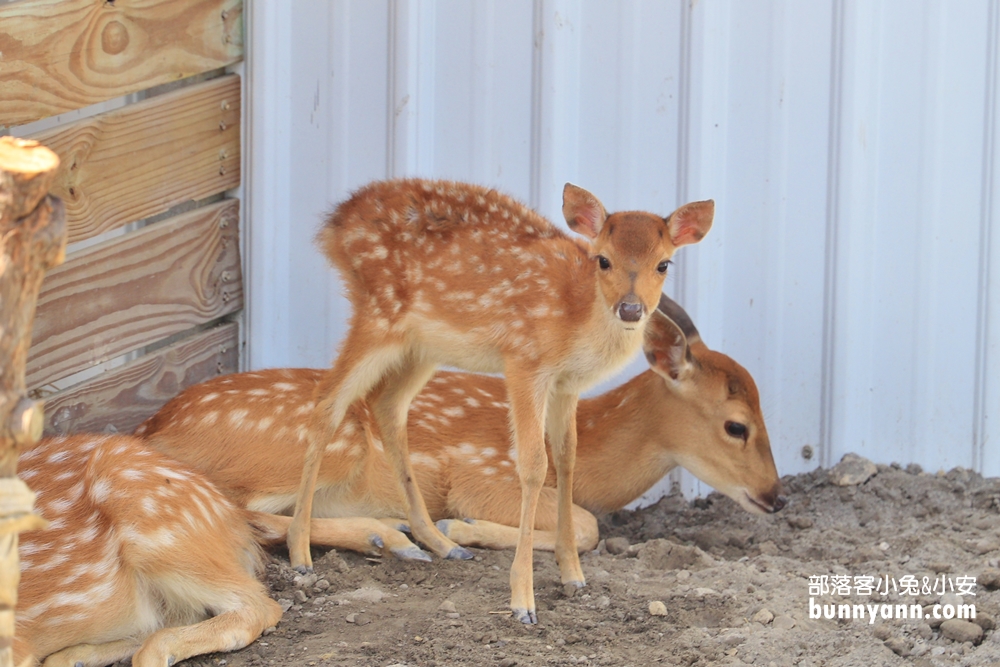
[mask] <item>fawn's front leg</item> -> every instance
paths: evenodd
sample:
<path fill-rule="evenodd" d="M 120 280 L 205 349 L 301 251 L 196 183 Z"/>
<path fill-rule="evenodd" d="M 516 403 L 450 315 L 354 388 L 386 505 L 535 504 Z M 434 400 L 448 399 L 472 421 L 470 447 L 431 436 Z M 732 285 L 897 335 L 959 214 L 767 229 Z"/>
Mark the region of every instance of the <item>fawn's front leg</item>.
<path fill-rule="evenodd" d="M 576 412 L 578 398 L 577 394 L 555 394 L 550 400 L 548 413 L 547 430 L 557 476 L 558 516 L 555 552 L 560 571 L 562 583 L 583 587 L 585 580 L 579 560 L 573 523 L 573 476 L 575 464 L 577 443 Z"/>
<path fill-rule="evenodd" d="M 539 495 L 546 476 L 547 462 L 543 430 L 549 382 L 540 380 L 535 371 L 508 368 L 506 374 L 512 421 L 517 454 L 517 468 L 521 484 L 521 511 L 517 547 L 511 570 L 511 608 L 515 617 L 523 623 L 532 624 L 537 623 L 533 587 L 533 530 Z"/>

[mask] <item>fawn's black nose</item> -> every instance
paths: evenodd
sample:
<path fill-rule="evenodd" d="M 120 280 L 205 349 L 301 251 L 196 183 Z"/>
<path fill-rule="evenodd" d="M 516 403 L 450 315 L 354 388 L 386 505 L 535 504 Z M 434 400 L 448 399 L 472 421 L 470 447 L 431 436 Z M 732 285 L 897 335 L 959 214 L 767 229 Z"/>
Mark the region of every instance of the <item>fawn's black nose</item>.
<path fill-rule="evenodd" d="M 636 322 L 641 319 L 643 311 L 643 306 L 639 303 L 630 303 L 624 302 L 620 304 L 618 314 L 621 320 L 627 322 Z"/>

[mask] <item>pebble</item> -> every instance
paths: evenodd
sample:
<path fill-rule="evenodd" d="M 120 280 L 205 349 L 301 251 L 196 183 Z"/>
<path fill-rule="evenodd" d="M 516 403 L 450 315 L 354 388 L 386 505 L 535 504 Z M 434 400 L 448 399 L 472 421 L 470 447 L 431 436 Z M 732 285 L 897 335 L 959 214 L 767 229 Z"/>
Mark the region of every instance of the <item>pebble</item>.
<path fill-rule="evenodd" d="M 596 599 L 595 606 L 599 609 L 607 609 L 610 605 L 610 600 L 608 596 L 601 596 Z"/>
<path fill-rule="evenodd" d="M 457 613 L 457 609 L 454 603 L 449 600 L 445 600 L 438 606 L 438 611 L 445 614 Z"/>
<path fill-rule="evenodd" d="M 934 618 L 932 611 L 933 609 L 933 605 L 927 605 L 923 607 L 923 617 L 930 628 L 936 629 L 941 625 L 944 619 L 942 618 Z"/>
<path fill-rule="evenodd" d="M 993 630 L 996 626 L 995 620 L 989 614 L 978 612 L 976 618 L 971 620 L 981 627 L 985 631 Z"/>
<path fill-rule="evenodd" d="M 813 527 L 813 522 L 811 518 L 804 516 L 790 516 L 787 520 L 788 525 L 796 529 L 807 529 Z"/>
<path fill-rule="evenodd" d="M 765 608 L 763 608 L 757 612 L 752 616 L 751 620 L 758 623 L 762 625 L 766 625 L 770 623 L 775 618 L 772 612 Z"/>
<path fill-rule="evenodd" d="M 649 614 L 652 616 L 667 616 L 667 609 L 665 605 L 662 601 L 651 601 L 648 606 Z"/>
<path fill-rule="evenodd" d="M 304 603 L 309 599 L 305 592 L 301 589 L 296 589 L 293 594 L 296 601 L 300 603 Z"/>
<path fill-rule="evenodd" d="M 796 621 L 791 617 L 787 615 L 779 615 L 773 620 L 772 625 L 775 629 L 782 630 L 789 630 L 795 627 Z"/>
<path fill-rule="evenodd" d="M 844 454 L 840 462 L 830 469 L 829 478 L 833 484 L 840 486 L 856 486 L 864 483 L 878 472 L 876 465 L 870 460 L 852 453 Z"/>
<path fill-rule="evenodd" d="M 893 630 L 889 625 L 880 623 L 874 627 L 873 631 L 873 635 L 878 639 L 884 641 L 888 640 L 892 635 Z"/>
<path fill-rule="evenodd" d="M 896 654 L 902 657 L 906 657 L 909 653 L 912 646 L 910 641 L 903 637 L 895 636 L 884 641 L 885 645 Z"/>
<path fill-rule="evenodd" d="M 351 613 L 346 616 L 346 621 L 359 626 L 363 626 L 368 624 L 372 621 L 368 616 L 362 613 Z"/>
<path fill-rule="evenodd" d="M 313 588 L 314 592 L 322 592 L 328 590 L 330 587 L 330 582 L 326 579 L 321 579 L 316 582 Z"/>
<path fill-rule="evenodd" d="M 372 603 L 377 603 L 387 596 L 386 594 L 378 588 L 370 587 L 362 587 L 346 595 L 346 597 L 355 600 Z"/>
<path fill-rule="evenodd" d="M 298 588 L 311 588 L 317 584 L 318 580 L 318 576 L 314 573 L 295 576 L 292 583 Z"/>
<path fill-rule="evenodd" d="M 972 545 L 973 551 L 979 555 L 983 555 L 996 550 L 1000 549 L 1000 543 L 993 539 L 983 539 Z"/>
<path fill-rule="evenodd" d="M 293 605 L 293 601 L 288 599 L 278 599 L 277 601 L 282 609 L 283 613 L 288 611 Z"/>
<path fill-rule="evenodd" d="M 605 546 L 609 554 L 619 555 L 627 552 L 630 544 L 627 538 L 623 537 L 613 537 L 607 539 L 605 542 Z"/>
<path fill-rule="evenodd" d="M 994 590 L 1000 588 L 1000 569 L 992 568 L 988 568 L 981 573 L 977 579 L 977 583 L 985 587 L 990 590 Z"/>
<path fill-rule="evenodd" d="M 983 636 L 983 630 L 979 625 L 965 620 L 957 619 L 945 620 L 941 625 L 941 629 L 942 635 L 958 643 L 971 642 L 977 645 Z"/>

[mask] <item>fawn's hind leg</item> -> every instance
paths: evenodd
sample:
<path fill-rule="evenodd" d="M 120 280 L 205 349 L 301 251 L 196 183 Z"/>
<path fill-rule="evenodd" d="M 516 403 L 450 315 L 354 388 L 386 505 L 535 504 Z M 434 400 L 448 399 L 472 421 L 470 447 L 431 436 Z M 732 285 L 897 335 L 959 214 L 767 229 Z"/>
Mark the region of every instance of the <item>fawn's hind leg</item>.
<path fill-rule="evenodd" d="M 462 519 L 442 519 L 436 523 L 444 534 L 461 545 L 495 549 L 511 549 L 516 547 L 520 532 L 518 527 L 520 489 L 516 483 L 501 482 L 490 479 L 478 493 L 469 493 L 466 488 L 461 491 L 461 497 L 456 497 L 456 488 L 451 490 L 449 496 L 449 512 L 454 516 L 467 517 Z M 555 551 L 557 543 L 557 524 L 558 504 L 556 488 L 542 487 L 539 495 L 532 540 L 533 549 L 537 551 Z M 597 519 L 592 513 L 577 505 L 572 505 L 573 525 L 578 552 L 589 551 L 597 546 L 599 539 Z"/>
<path fill-rule="evenodd" d="M 557 475 L 558 517 L 557 522 L 556 559 L 559 565 L 562 583 L 581 587 L 586 584 L 579 559 L 573 524 L 573 508 L 572 493 L 577 441 L 576 412 L 578 397 L 574 394 L 556 394 L 551 397 L 548 411 L 547 432 Z"/>
<path fill-rule="evenodd" d="M 451 559 L 472 559 L 472 553 L 444 536 L 431 520 L 413 472 L 408 450 L 407 417 L 411 401 L 431 377 L 436 369 L 436 364 L 417 360 L 411 356 L 401 365 L 388 373 L 374 395 L 367 397 L 383 441 L 386 456 L 403 486 L 409 509 L 408 514 L 410 528 L 414 538 L 440 557 Z"/>
<path fill-rule="evenodd" d="M 132 658 L 132 667 L 169 667 L 192 656 L 219 651 L 233 651 L 246 647 L 261 635 L 265 629 L 276 625 L 281 618 L 282 612 L 280 605 L 266 596 L 258 581 L 248 577 L 248 583 L 260 590 L 246 591 L 241 597 L 241 606 L 193 625 L 165 628 L 149 636 Z"/>
<path fill-rule="evenodd" d="M 384 334 L 367 331 L 354 322 L 333 366 L 317 386 L 314 394 L 315 406 L 310 422 L 309 439 L 302 476 L 297 494 L 293 520 L 288 529 L 288 545 L 291 566 L 302 571 L 312 567 L 309 548 L 310 528 L 313 500 L 320 465 L 326 445 L 331 442 L 349 407 L 354 401 L 367 395 L 391 369 L 400 365 L 405 359 L 406 351 L 402 343 L 388 341 L 374 347 L 372 341 L 384 340 Z"/>
<path fill-rule="evenodd" d="M 402 560 L 412 560 L 429 561 L 431 557 L 410 541 L 406 535 L 385 521 L 368 517 L 349 517 L 345 518 L 312 518 L 310 544 L 345 550 L 351 550 L 367 554 L 381 554 L 386 552 Z M 284 542 L 292 519 L 286 516 L 262 513 L 255 513 L 251 522 L 259 529 L 266 533 L 258 538 L 260 543 L 266 546 Z"/>
<path fill-rule="evenodd" d="M 74 667 L 79 665 L 83 667 L 103 667 L 128 658 L 132 656 L 140 646 L 140 641 L 134 638 L 115 641 L 102 644 L 80 644 L 66 648 L 50 655 L 44 661 L 41 667 Z"/>

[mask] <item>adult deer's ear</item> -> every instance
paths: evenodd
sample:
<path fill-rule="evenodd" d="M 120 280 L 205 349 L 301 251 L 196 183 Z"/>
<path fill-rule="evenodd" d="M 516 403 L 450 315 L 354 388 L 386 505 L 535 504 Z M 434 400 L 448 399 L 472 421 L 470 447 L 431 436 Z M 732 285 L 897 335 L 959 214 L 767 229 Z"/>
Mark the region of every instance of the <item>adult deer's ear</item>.
<path fill-rule="evenodd" d="M 600 232 L 607 217 L 606 211 L 602 203 L 590 192 L 570 183 L 565 184 L 563 196 L 563 213 L 569 227 L 574 231 L 592 239 L 596 238 Z"/>
<path fill-rule="evenodd" d="M 643 350 L 652 369 L 660 375 L 675 381 L 683 380 L 693 371 L 694 365 L 689 352 L 687 339 L 679 325 L 669 318 L 662 311 L 656 310 L 652 315 L 647 326 L 643 343 Z"/>

